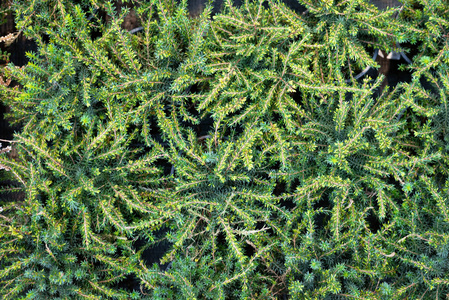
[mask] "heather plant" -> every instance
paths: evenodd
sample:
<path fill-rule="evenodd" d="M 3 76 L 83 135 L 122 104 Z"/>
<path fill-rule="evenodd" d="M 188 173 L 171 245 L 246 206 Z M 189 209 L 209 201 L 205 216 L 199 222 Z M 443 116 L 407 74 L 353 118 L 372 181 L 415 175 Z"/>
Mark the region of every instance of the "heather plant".
<path fill-rule="evenodd" d="M 23 199 L 1 198 L 0 269 L 3 299 L 238 299 L 391 299 L 440 298 L 449 293 L 448 263 L 447 104 L 447 40 L 447 8 L 437 1 L 430 9 L 405 0 L 402 10 L 398 7 L 380 11 L 367 1 L 299 1 L 308 11 L 299 15 L 278 1 L 245 1 L 239 8 L 227 0 L 222 11 L 211 18 L 211 2 L 198 18 L 188 18 L 187 1 L 129 1 L 138 17 L 139 28 L 129 31 L 121 26 L 130 9 L 117 10 L 113 1 L 16 1 L 12 4 L 18 28 L 38 43 L 39 51 L 28 55 L 30 61 L 23 69 L 10 64 L 2 74 L 19 82 L 21 87 L 0 86 L 2 101 L 11 107 L 10 121 L 23 126 L 12 142 L 18 154 L 14 159 L 1 152 L 0 172 L 14 180 L 14 188 L 23 191 Z M 369 59 L 371 49 L 394 50 L 392 38 L 404 42 L 420 42 L 422 54 L 408 67 L 414 79 L 378 93 L 383 77 L 353 80 L 355 70 L 368 66 L 380 67 Z M 169 245 L 157 264 L 150 265 L 146 257 L 162 241 Z"/>

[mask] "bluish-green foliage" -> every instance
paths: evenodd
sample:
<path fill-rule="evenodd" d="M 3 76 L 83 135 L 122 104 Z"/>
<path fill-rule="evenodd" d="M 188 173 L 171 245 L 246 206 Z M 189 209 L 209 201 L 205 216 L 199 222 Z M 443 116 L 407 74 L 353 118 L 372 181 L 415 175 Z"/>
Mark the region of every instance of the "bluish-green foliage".
<path fill-rule="evenodd" d="M 116 9 L 112 1 L 13 1 L 18 29 L 38 42 L 39 52 L 28 54 L 30 61 L 23 69 L 10 65 L 4 74 L 20 82 L 21 88 L 1 87 L 2 100 L 11 107 L 10 119 L 23 126 L 12 142 L 19 155 L 14 160 L 1 153 L 0 170 L 20 184 L 25 196 L 22 200 L 1 198 L 0 261 L 1 296 L 7 299 L 274 299 L 286 294 L 291 299 L 438 299 L 449 293 L 449 188 L 448 177 L 449 81 L 449 14 L 447 1 L 404 1 L 403 7 L 380 11 L 366 0 L 334 0 L 300 1 L 308 11 L 298 15 L 277 0 L 261 1 L 246 1 L 239 8 L 226 1 L 223 11 L 212 18 L 209 4 L 198 19 L 189 19 L 186 1 L 131 1 L 142 28 L 131 34 L 120 25 L 130 9 Z M 418 45 L 419 53 L 408 68 L 414 79 L 378 93 L 383 77 L 356 81 L 355 73 L 369 65 L 379 67 L 370 57 L 375 47 L 391 51 L 393 39 Z M 169 268 L 147 265 L 141 254 L 152 249 L 162 239 L 171 243 L 160 262 Z M 132 277 L 142 286 L 137 291 L 120 284 Z M 135 240 L 145 240 L 145 248 L 136 247 Z"/>

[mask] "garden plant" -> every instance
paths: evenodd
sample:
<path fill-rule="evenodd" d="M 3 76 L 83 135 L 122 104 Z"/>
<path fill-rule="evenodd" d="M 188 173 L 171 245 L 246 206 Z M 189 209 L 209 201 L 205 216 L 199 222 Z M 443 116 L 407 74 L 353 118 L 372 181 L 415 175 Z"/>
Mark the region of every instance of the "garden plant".
<path fill-rule="evenodd" d="M 449 35 L 449 2 L 445 0 L 402 0 L 400 6 L 380 9 L 367 0 L 297 0 L 307 10 L 300 14 L 278 0 L 244 0 L 240 6 L 226 0 L 218 13 L 211 17 L 212 1 L 197 18 L 189 17 L 186 0 L 132 0 L 121 3 L 105 0 L 13 0 L 10 9 L 14 12 L 17 31 L 38 44 L 37 52 L 27 52 L 29 63 L 21 68 L 10 63 L 1 73 L 0 100 L 11 109 L 6 117 L 21 128 L 0 152 L 0 176 L 13 183 L 2 187 L 0 202 L 0 295 L 5 299 L 447 299 L 449 295 Z M 355 77 L 365 67 L 380 68 L 372 58 L 375 49 L 408 53 L 417 48 L 411 64 L 400 65 L 412 79 L 380 89 L 384 75 Z M 158 259 L 148 260 L 162 244 L 164 250 Z M 22 198 L 10 197 L 12 191 L 21 192 Z"/>

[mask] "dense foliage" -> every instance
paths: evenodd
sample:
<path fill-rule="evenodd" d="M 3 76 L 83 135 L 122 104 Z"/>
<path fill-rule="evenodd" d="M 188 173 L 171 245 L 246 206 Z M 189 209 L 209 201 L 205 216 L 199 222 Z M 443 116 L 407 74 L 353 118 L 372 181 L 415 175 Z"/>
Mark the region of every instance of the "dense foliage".
<path fill-rule="evenodd" d="M 18 154 L 14 159 L 1 152 L 0 171 L 17 183 L 6 188 L 0 202 L 0 294 L 6 299 L 274 299 L 286 296 L 292 299 L 441 299 L 449 294 L 449 139 L 449 3 L 444 0 L 404 0 L 403 6 L 382 10 L 365 0 L 335 0 L 299 1 L 307 11 L 296 13 L 277 0 L 245 2 L 239 8 L 227 0 L 221 12 L 212 18 L 209 4 L 199 18 L 189 18 L 186 1 L 130 1 L 119 8 L 107 0 L 47 1 L 13 0 L 17 28 L 39 44 L 38 53 L 28 53 L 30 61 L 23 69 L 10 64 L 2 76 L 16 80 L 21 87 L 0 86 L 3 103 L 11 107 L 10 120 L 23 126 L 11 142 Z M 354 74 L 367 66 L 380 67 L 371 58 L 374 49 L 399 50 L 393 40 L 419 48 L 412 65 L 402 66 L 412 73 L 412 80 L 379 91 L 383 77 L 355 79 Z M 158 264 L 149 264 L 144 256 L 164 240 L 169 246 Z M 130 31 L 122 23 L 130 13 L 137 15 L 139 27 Z M 21 189 L 25 196 L 19 200 L 8 198 L 8 189 Z M 134 280 L 140 288 L 124 284 Z"/>

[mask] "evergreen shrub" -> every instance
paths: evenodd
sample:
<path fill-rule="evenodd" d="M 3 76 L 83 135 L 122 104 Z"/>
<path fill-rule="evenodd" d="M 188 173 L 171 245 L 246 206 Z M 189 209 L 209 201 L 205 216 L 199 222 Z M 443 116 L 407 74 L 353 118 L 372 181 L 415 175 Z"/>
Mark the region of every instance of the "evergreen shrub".
<path fill-rule="evenodd" d="M 44 1 L 13 0 L 17 28 L 38 44 L 38 51 L 28 53 L 29 63 L 21 69 L 10 63 L 1 76 L 17 81 L 19 86 L 0 85 L 2 101 L 11 108 L 10 122 L 23 126 L 11 143 L 17 154 L 13 159 L 1 150 L 0 172 L 15 182 L 4 188 L 0 204 L 0 294 L 5 299 L 442 299 L 449 295 L 449 142 L 448 138 L 449 120 L 449 6 L 447 0 L 404 0 L 403 6 L 381 10 L 366 0 L 298 0 L 308 11 L 298 14 L 277 0 L 245 1 L 239 8 L 227 0 L 222 11 L 211 18 L 211 3 L 198 18 L 189 18 L 186 0 L 127 1 L 119 10 L 110 0 Z M 391 40 L 420 47 L 411 65 L 400 67 L 410 72 L 412 80 L 378 91 L 383 76 L 354 80 L 354 72 L 369 65 L 379 67 L 370 57 L 374 49 L 397 50 Z M 139 28 L 131 32 L 122 23 L 129 13 L 137 15 Z M 163 255 L 155 261 L 147 259 L 162 242 L 166 245 Z M 17 199 L 8 196 L 10 190 L 22 190 L 24 197 Z"/>

